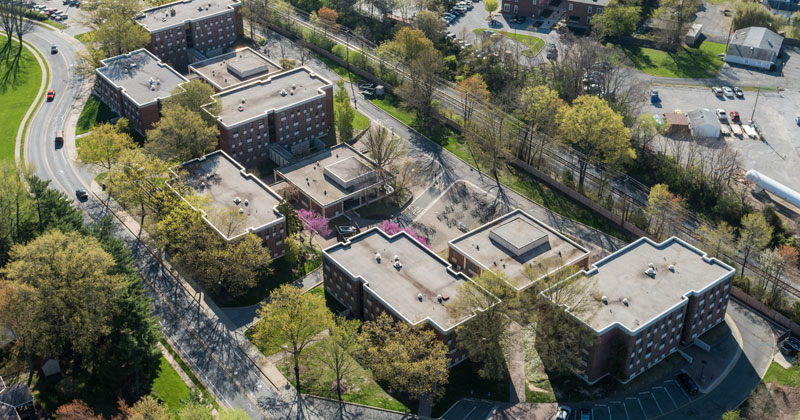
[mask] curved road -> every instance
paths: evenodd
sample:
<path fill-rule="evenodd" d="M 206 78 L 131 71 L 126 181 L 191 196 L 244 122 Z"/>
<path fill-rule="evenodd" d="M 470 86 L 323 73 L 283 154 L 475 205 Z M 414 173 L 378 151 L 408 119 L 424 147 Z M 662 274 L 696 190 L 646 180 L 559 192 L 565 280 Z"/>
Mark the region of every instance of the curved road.
<path fill-rule="evenodd" d="M 148 294 L 152 297 L 154 315 L 159 317 L 164 334 L 202 380 L 217 396 L 224 405 L 243 409 L 254 419 L 274 419 L 294 417 L 296 399 L 293 390 L 277 390 L 258 369 L 237 344 L 238 337 L 234 336 L 221 320 L 204 306 L 198 304 L 198 299 L 176 279 L 155 252 L 139 242 L 134 234 L 118 222 L 116 235 L 126 241 L 133 251 Z M 55 101 L 42 103 L 31 119 L 23 150 L 25 162 L 33 165 L 38 176 L 51 182 L 51 186 L 74 198 L 75 189 L 82 188 L 90 192 L 94 174 L 90 169 L 76 164 L 72 146 L 75 122 L 80 111 L 79 107 L 85 79 L 76 72 L 79 43 L 62 32 L 50 30 L 37 25 L 25 39 L 43 54 L 50 67 L 51 80 L 47 86 L 56 90 Z M 108 214 L 107 209 L 96 195 L 92 194 L 86 202 L 75 202 L 88 219 L 96 220 Z M 64 147 L 56 147 L 54 141 L 55 130 L 64 130 L 65 138 Z M 50 54 L 51 44 L 58 45 L 58 54 Z"/>

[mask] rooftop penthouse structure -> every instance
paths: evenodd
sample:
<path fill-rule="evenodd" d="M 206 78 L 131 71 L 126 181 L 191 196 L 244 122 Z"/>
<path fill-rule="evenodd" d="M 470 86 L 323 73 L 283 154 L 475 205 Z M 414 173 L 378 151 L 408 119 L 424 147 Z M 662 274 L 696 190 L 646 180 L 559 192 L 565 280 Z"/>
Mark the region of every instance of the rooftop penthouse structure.
<path fill-rule="evenodd" d="M 543 296 L 550 299 L 555 289 L 575 283 L 593 297 L 578 315 L 573 313 L 574 320 L 596 332 L 599 338 L 597 344 L 587 349 L 583 365 L 574 367 L 587 382 L 594 383 L 610 373 L 610 360 L 615 348 L 625 347 L 626 351 L 624 375 L 629 381 L 683 346 L 690 345 L 697 337 L 724 320 L 730 289 L 730 284 L 735 272 L 733 268 L 715 258 L 711 258 L 695 247 L 675 237 L 658 243 L 643 237 L 594 264 L 589 270 L 580 272 L 562 283 L 542 292 Z M 569 310 L 570 302 L 558 302 Z"/>
<path fill-rule="evenodd" d="M 386 188 L 376 172 L 374 162 L 347 144 L 340 144 L 307 157 L 296 163 L 275 170 L 276 178 L 289 184 L 297 193 L 297 197 L 290 197 L 302 207 L 314 211 L 327 217 L 332 218 L 382 197 L 386 194 Z"/>
<path fill-rule="evenodd" d="M 214 87 L 216 92 L 234 88 L 258 78 L 281 71 L 281 67 L 251 48 L 244 48 L 237 51 L 224 54 L 205 60 L 191 64 L 189 70 Z"/>
<path fill-rule="evenodd" d="M 568 266 L 575 265 L 588 268 L 588 250 L 520 209 L 516 209 L 503 216 L 448 242 L 448 260 L 456 267 L 471 276 L 480 276 L 485 269 L 496 274 L 503 273 L 510 286 L 518 291 L 526 289 L 543 278 Z"/>

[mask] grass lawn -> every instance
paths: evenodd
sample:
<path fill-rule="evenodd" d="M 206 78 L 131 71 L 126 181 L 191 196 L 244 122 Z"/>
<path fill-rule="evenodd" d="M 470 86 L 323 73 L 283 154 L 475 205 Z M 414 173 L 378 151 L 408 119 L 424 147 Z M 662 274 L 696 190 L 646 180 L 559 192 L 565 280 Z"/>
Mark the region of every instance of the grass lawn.
<path fill-rule="evenodd" d="M 190 393 L 190 388 L 184 382 L 175 370 L 162 355 L 160 362 L 159 372 L 152 385 L 151 394 L 156 398 L 163 402 L 175 416 L 182 405 L 181 401 L 186 399 Z"/>
<path fill-rule="evenodd" d="M 379 384 L 375 382 L 370 371 L 360 366 L 353 359 L 354 369 L 350 373 L 344 376 L 348 389 L 342 396 L 343 400 L 375 407 L 404 412 L 410 412 L 408 407 L 384 391 Z M 319 345 L 313 345 L 307 348 L 307 355 L 301 369 L 301 384 L 305 393 L 336 399 L 337 395 L 332 386 L 335 380 L 335 375 L 327 366 L 319 361 L 320 357 L 316 354 L 319 350 Z M 295 385 L 291 362 L 291 358 L 287 357 L 277 363 L 277 366 L 287 378 Z"/>
<path fill-rule="evenodd" d="M 7 85 L 0 88 L 0 137 L 0 160 L 13 160 L 16 135 L 23 117 L 33 102 L 38 91 L 43 75 L 34 55 L 27 49 L 23 48 L 16 80 L 9 81 Z M 6 65 L 0 65 L 0 74 L 5 73 Z M 0 43 L 4 43 L 7 37 L 0 35 Z M 12 47 L 16 50 L 18 43 L 14 42 Z"/>
<path fill-rule="evenodd" d="M 355 111 L 355 115 L 353 121 L 353 129 L 359 131 L 363 130 L 369 127 L 369 119 L 358 111 Z"/>
<path fill-rule="evenodd" d="M 620 46 L 637 69 L 647 74 L 664 77 L 677 78 L 714 78 L 724 63 L 718 55 L 725 52 L 725 45 L 708 41 L 704 41 L 699 48 L 680 47 L 677 52 L 673 53 L 647 48 L 632 46 Z"/>
<path fill-rule="evenodd" d="M 84 134 L 90 131 L 98 124 L 108 122 L 117 115 L 105 104 L 101 100 L 92 94 L 87 101 L 78 119 L 76 129 L 76 135 Z"/>
<path fill-rule="evenodd" d="M 194 374 L 184 362 L 178 355 L 175 351 L 166 341 L 162 339 L 161 343 L 172 356 L 173 358 L 190 379 L 194 383 L 195 387 L 201 389 L 203 393 L 206 397 L 206 400 L 211 402 L 212 405 L 219 410 L 220 407 L 215 399 Z"/>
<path fill-rule="evenodd" d="M 763 383 L 777 383 L 783 385 L 794 387 L 800 387 L 800 367 L 796 366 L 786 369 L 781 366 L 776 362 L 772 362 L 766 374 L 763 379 Z"/>
<path fill-rule="evenodd" d="M 85 43 L 87 42 L 90 35 L 93 31 L 90 31 L 75 35 L 74 38 L 75 38 L 80 41 L 80 42 Z"/>
<path fill-rule="evenodd" d="M 331 312 L 335 314 L 338 314 L 347 309 L 344 305 L 343 305 L 337 300 L 329 293 L 325 291 L 323 285 L 318 285 L 308 292 L 315 295 L 325 299 L 326 305 Z"/>
<path fill-rule="evenodd" d="M 530 35 L 505 31 L 495 31 L 510 39 L 514 40 L 530 48 L 521 52 L 523 54 L 529 56 L 534 56 L 539 53 L 545 44 L 544 40 L 538 37 Z M 478 28 L 473 30 L 473 33 L 480 33 L 489 30 L 488 28 Z"/>
<path fill-rule="evenodd" d="M 314 257 L 304 261 L 302 267 L 292 267 L 282 258 L 271 261 L 272 273 L 260 276 L 257 285 L 241 296 L 224 301 L 218 297 L 214 297 L 216 302 L 220 302 L 220 306 L 225 307 L 240 307 L 253 305 L 259 303 L 268 295 L 270 291 L 280 286 L 285 283 L 289 283 L 301 278 L 321 265 L 321 254 L 319 250 L 314 250 Z"/>

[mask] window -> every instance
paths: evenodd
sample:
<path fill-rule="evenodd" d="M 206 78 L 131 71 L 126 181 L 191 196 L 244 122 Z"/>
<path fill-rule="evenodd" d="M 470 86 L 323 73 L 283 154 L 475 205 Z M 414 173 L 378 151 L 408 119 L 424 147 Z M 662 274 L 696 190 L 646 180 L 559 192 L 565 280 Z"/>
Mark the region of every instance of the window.
<path fill-rule="evenodd" d="M 569 3 L 568 8 L 569 11 L 572 11 L 573 9 L 573 5 L 574 7 L 573 3 Z"/>
<path fill-rule="evenodd" d="M 601 8 L 597 8 L 597 12 L 595 12 L 599 14 L 602 13 L 603 9 Z"/>
<path fill-rule="evenodd" d="M 509 12 L 510 10 L 510 5 L 506 3 L 506 4 L 503 5 L 503 8 L 505 12 Z"/>
<path fill-rule="evenodd" d="M 592 6 L 588 6 L 588 10 L 587 8 L 588 13 L 590 13 L 591 15 L 592 11 Z"/>
<path fill-rule="evenodd" d="M 518 12 L 518 6 L 516 5 L 514 5 L 514 13 L 517 14 Z"/>

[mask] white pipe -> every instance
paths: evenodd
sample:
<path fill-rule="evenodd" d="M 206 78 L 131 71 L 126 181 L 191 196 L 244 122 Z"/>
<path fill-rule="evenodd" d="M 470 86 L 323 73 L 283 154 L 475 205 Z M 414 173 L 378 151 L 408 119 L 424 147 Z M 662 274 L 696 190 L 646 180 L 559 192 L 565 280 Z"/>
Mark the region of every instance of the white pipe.
<path fill-rule="evenodd" d="M 753 169 L 746 171 L 746 178 L 756 184 L 755 192 L 759 192 L 762 190 L 766 190 L 776 195 L 786 201 L 799 208 L 800 208 L 800 193 L 769 177 Z"/>

